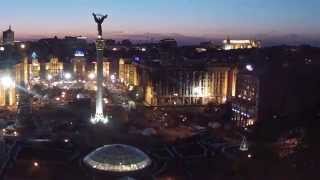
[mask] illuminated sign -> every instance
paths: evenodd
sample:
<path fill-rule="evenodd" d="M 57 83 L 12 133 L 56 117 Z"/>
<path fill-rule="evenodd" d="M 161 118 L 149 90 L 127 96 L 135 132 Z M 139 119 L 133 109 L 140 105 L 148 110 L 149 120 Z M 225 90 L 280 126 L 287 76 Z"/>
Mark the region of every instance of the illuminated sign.
<path fill-rule="evenodd" d="M 140 57 L 136 56 L 135 58 L 134 56 L 134 61 L 140 61 Z"/>
<path fill-rule="evenodd" d="M 76 52 L 75 50 L 74 56 L 77 57 L 84 57 L 85 55 L 83 51 L 77 50 Z"/>

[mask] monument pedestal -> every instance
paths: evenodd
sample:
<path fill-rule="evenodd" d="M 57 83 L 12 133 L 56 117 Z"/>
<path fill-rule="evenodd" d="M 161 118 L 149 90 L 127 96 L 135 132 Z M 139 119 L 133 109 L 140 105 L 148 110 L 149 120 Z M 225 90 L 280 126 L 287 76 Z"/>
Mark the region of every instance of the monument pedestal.
<path fill-rule="evenodd" d="M 92 124 L 96 124 L 100 123 L 107 124 L 109 121 L 107 115 L 105 118 L 102 112 L 102 114 L 100 113 L 96 113 L 94 117 L 93 115 L 90 120 Z"/>

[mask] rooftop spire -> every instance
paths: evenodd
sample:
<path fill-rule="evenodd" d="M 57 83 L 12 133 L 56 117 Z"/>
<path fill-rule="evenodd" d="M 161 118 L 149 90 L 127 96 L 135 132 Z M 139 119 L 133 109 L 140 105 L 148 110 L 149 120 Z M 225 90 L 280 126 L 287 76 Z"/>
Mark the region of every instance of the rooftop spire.
<path fill-rule="evenodd" d="M 230 36 L 228 34 L 227 39 L 227 43 L 230 44 Z"/>

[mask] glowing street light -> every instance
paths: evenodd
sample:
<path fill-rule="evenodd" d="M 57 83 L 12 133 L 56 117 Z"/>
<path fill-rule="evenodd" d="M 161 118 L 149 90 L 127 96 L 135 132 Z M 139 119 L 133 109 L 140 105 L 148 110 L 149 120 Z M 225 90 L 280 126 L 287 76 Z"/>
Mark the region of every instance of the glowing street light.
<path fill-rule="evenodd" d="M 0 51 L 4 51 L 5 49 L 2 45 L 0 48 Z"/>
<path fill-rule="evenodd" d="M 247 70 L 251 72 L 255 69 L 254 68 L 251 64 L 247 64 L 246 67 Z"/>
<path fill-rule="evenodd" d="M 49 81 L 52 80 L 53 77 L 50 73 L 47 77 L 47 78 Z"/>
<path fill-rule="evenodd" d="M 91 72 L 90 74 L 89 72 L 88 78 L 91 80 L 95 79 L 96 76 L 95 73 Z"/>
<path fill-rule="evenodd" d="M 70 80 L 72 77 L 71 73 L 66 73 L 65 72 L 64 77 L 66 80 Z"/>
<path fill-rule="evenodd" d="M 3 77 L 2 77 L 0 81 L 1 82 L 1 86 L 2 85 L 6 88 L 8 88 L 14 85 L 14 82 L 10 76 L 5 76 Z"/>
<path fill-rule="evenodd" d="M 39 163 L 36 161 L 34 162 L 33 163 L 34 168 L 35 167 L 39 167 Z"/>
<path fill-rule="evenodd" d="M 104 103 L 106 104 L 110 103 L 109 102 L 107 98 L 104 98 Z"/>
<path fill-rule="evenodd" d="M 23 49 L 27 48 L 26 47 L 26 45 L 22 43 L 21 45 L 20 43 L 20 48 Z"/>

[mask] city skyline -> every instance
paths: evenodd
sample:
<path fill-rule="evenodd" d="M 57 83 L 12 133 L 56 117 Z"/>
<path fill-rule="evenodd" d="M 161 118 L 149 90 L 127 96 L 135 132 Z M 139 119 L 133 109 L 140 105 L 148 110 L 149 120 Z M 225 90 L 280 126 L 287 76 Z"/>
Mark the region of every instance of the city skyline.
<path fill-rule="evenodd" d="M 167 0 L 161 1 L 157 0 L 152 2 L 143 0 L 133 3 L 127 0 L 117 1 L 92 1 L 84 0 L 56 1 L 44 2 L 33 0 L 25 2 L 19 2 L 20 6 L 16 6 L 18 0 L 14 0 L 1 3 L 5 7 L 0 13 L 3 18 L 0 24 L 0 30 L 6 30 L 10 24 L 16 32 L 17 38 L 28 39 L 36 39 L 44 37 L 57 36 L 62 37 L 68 35 L 83 35 L 92 38 L 95 34 L 95 30 L 93 24 L 90 20 L 90 13 L 95 12 L 108 13 L 110 17 L 104 26 L 106 30 L 105 38 L 112 38 L 121 39 L 128 38 L 136 40 L 148 40 L 152 38 L 173 37 L 179 38 L 187 43 L 198 42 L 202 40 L 221 39 L 229 35 L 235 38 L 254 38 L 272 41 L 272 39 L 287 40 L 290 45 L 291 42 L 316 44 L 320 41 L 318 37 L 320 30 L 320 25 L 313 22 L 313 18 L 320 14 L 316 8 L 320 3 L 314 0 L 304 3 L 298 0 L 287 2 L 279 2 L 275 0 L 264 2 L 260 0 L 252 1 L 243 0 L 237 1 L 233 0 L 226 2 L 204 0 L 200 2 L 192 0 L 180 0 L 172 2 Z"/>
<path fill-rule="evenodd" d="M 320 0 L 301 1 L 257 0 L 66 0 L 46 1 L 42 0 L 6 0 L 1 3 L 0 40 L 0 180 L 71 180 L 133 179 L 138 180 L 184 180 L 213 179 L 234 180 L 251 179 L 294 180 L 299 179 L 318 180 L 320 165 L 319 147 L 320 122 L 320 24 L 313 20 L 319 15 Z"/>

